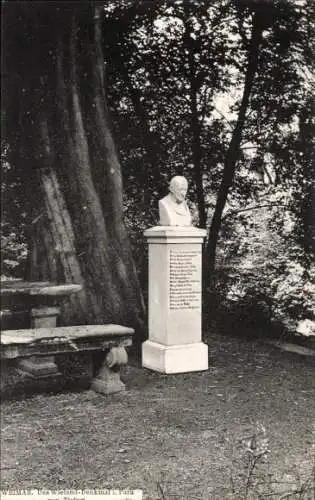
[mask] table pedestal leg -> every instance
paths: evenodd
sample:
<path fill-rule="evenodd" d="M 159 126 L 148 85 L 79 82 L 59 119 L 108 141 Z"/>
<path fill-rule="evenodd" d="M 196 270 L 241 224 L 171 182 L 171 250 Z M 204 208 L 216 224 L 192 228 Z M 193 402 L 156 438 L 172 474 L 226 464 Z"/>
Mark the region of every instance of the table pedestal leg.
<path fill-rule="evenodd" d="M 17 370 L 34 378 L 50 377 L 54 375 L 59 375 L 58 367 L 55 363 L 54 356 L 33 356 L 19 360 Z M 60 310 L 58 307 L 43 307 L 39 308 L 33 308 L 31 311 L 31 328 L 52 328 L 56 327 L 57 320 Z"/>

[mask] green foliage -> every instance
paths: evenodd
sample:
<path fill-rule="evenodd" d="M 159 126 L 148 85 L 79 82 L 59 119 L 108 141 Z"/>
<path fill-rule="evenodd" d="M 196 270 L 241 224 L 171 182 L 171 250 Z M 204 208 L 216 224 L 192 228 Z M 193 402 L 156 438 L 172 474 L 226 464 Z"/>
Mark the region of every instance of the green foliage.
<path fill-rule="evenodd" d="M 296 241 L 294 228 L 299 222 L 295 214 L 287 211 L 288 196 L 283 192 L 282 205 L 278 205 L 273 197 L 269 196 L 269 204 L 259 206 L 255 209 L 235 214 L 234 225 L 227 221 L 224 230 L 224 238 L 219 250 L 219 256 L 220 260 L 217 287 L 223 302 L 234 316 L 234 320 L 241 327 L 245 327 L 262 334 L 271 327 L 272 323 L 280 324 L 294 334 L 300 322 L 306 319 L 313 320 L 314 288 L 314 270 L 302 245 Z M 277 197 L 278 204 L 281 199 Z"/>
<path fill-rule="evenodd" d="M 6 277 L 20 277 L 24 275 L 26 268 L 28 249 L 26 234 L 27 220 L 27 211 L 22 194 L 23 190 L 19 176 L 8 162 L 8 151 L 6 147 L 3 147 L 2 156 L 2 182 L 1 187 L 2 207 L 0 233 L 1 243 L 1 276 Z"/>
<path fill-rule="evenodd" d="M 2 254 L 1 263 L 1 276 L 6 278 L 15 277 L 20 277 L 24 275 L 28 252 L 27 245 L 23 234 L 19 234 L 13 230 L 11 225 L 3 223 L 1 225 L 1 245 L 2 249 L 1 256 Z"/>
<path fill-rule="evenodd" d="M 299 322 L 305 319 L 313 319 L 313 308 L 315 295 L 314 284 L 314 280 L 315 276 L 314 269 L 307 269 L 300 264 L 299 259 L 299 249 L 295 247 L 296 254 L 286 260 L 282 274 L 274 278 L 271 283 L 271 291 L 273 291 L 273 316 L 292 330 L 296 329 Z"/>
<path fill-rule="evenodd" d="M 156 204 L 158 196 L 165 193 L 167 181 L 174 174 L 186 174 L 190 179 L 190 197 L 195 202 L 195 188 L 192 149 L 191 123 L 193 99 L 196 98 L 196 117 L 200 127 L 202 172 L 206 187 L 205 194 L 210 188 L 208 171 L 210 163 L 213 168 L 223 158 L 224 130 L 219 120 L 213 118 L 209 121 L 213 108 L 213 96 L 230 86 L 228 73 L 229 69 L 224 63 L 231 47 L 227 31 L 219 37 L 221 23 L 226 22 L 231 10 L 207 2 L 202 6 L 197 2 L 176 2 L 176 6 L 161 1 L 153 16 L 144 16 L 130 21 L 119 40 L 119 49 L 113 42 L 113 36 L 117 36 L 117 20 L 109 18 L 105 22 L 105 53 L 107 64 L 108 91 L 111 98 L 115 130 L 120 150 L 126 189 L 139 192 L 139 184 L 147 189 Z M 151 192 L 154 185 L 157 193 Z"/>

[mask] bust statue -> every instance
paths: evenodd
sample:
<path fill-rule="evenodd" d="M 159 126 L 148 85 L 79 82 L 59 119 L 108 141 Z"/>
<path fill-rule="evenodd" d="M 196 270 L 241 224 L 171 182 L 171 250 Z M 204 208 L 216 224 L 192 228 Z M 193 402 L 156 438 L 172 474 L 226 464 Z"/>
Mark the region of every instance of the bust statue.
<path fill-rule="evenodd" d="M 159 224 L 162 226 L 191 226 L 192 218 L 187 204 L 185 200 L 188 188 L 188 183 L 185 177 L 181 176 L 176 176 L 171 179 L 169 186 L 169 194 L 159 201 L 159 213 L 160 219 Z"/>

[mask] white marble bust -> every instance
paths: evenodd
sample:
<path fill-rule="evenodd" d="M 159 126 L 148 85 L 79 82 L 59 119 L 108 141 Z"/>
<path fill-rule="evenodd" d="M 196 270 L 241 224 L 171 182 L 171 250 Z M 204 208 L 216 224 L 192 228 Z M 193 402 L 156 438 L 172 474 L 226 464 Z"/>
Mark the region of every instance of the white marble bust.
<path fill-rule="evenodd" d="M 159 223 L 162 226 L 192 226 L 192 218 L 187 204 L 185 200 L 188 188 L 188 183 L 185 177 L 181 176 L 176 176 L 171 179 L 169 186 L 169 194 L 159 201 L 159 214 L 160 218 Z"/>

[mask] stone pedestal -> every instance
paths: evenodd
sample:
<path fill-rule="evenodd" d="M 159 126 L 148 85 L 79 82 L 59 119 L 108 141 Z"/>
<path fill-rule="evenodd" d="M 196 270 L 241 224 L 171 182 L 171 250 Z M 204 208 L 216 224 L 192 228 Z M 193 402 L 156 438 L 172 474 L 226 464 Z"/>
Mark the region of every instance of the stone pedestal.
<path fill-rule="evenodd" d="M 201 331 L 202 315 L 201 311 L 202 299 L 202 244 L 206 234 L 206 230 L 190 227 L 164 226 L 157 226 L 145 231 L 144 236 L 148 239 L 149 253 L 149 339 L 142 344 L 142 366 L 163 373 L 179 373 L 208 370 L 208 346 L 202 342 Z"/>

